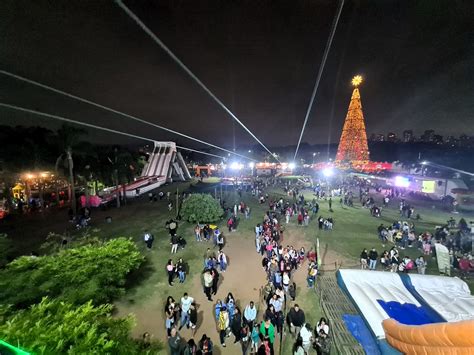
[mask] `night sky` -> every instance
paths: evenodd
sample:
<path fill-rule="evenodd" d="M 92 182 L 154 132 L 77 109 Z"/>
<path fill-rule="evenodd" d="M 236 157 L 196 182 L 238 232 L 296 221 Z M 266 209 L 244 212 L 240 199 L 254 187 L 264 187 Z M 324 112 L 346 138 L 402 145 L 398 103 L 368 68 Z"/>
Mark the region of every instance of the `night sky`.
<path fill-rule="evenodd" d="M 450 0 L 346 1 L 303 141 L 312 144 L 338 141 L 351 93 L 350 79 L 359 72 L 366 78 L 360 89 L 368 133 L 401 132 L 405 129 L 414 129 L 417 135 L 429 127 L 444 135 L 474 134 L 474 2 Z M 220 145 L 232 147 L 234 132 L 237 145 L 255 142 L 200 88 L 112 1 L 40 1 L 2 0 L 0 4 L 0 68 L 58 88 L 142 118 Z M 296 145 L 337 5 L 336 1 L 298 0 L 276 1 L 199 1 L 129 1 L 124 1 L 193 72 L 268 146 Z M 101 125 L 157 139 L 176 140 L 174 136 L 0 75 L 0 101 Z M 47 126 L 55 129 L 59 124 L 48 120 L 0 109 L 0 123 Z M 132 142 L 119 136 L 94 133 L 91 138 L 112 142 Z M 178 139 L 180 144 L 198 148 L 194 142 Z"/>

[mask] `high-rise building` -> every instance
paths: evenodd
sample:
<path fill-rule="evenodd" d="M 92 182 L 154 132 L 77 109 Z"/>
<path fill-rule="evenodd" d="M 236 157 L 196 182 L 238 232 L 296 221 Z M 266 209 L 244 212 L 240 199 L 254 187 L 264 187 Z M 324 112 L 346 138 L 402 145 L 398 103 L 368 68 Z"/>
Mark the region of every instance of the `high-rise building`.
<path fill-rule="evenodd" d="M 352 79 L 352 83 L 355 87 L 353 91 L 348 110 L 345 120 L 342 133 L 340 140 L 336 157 L 336 162 L 342 163 L 369 162 L 369 153 L 364 119 L 361 102 L 360 93 L 358 88 L 362 81 L 362 77 L 358 75 Z"/>
<path fill-rule="evenodd" d="M 408 143 L 408 142 L 412 142 L 414 140 L 413 137 L 413 131 L 411 130 L 404 130 L 403 133 L 403 142 Z"/>
<path fill-rule="evenodd" d="M 421 140 L 426 143 L 433 142 L 434 138 L 435 132 L 434 130 L 425 130 L 424 134 L 421 136 Z"/>
<path fill-rule="evenodd" d="M 391 132 L 390 131 L 387 135 L 387 141 L 390 142 L 396 142 L 397 140 L 397 135 L 395 133 Z"/>
<path fill-rule="evenodd" d="M 434 135 L 433 136 L 433 143 L 440 145 L 443 144 L 443 136 L 441 135 L 436 134 Z"/>
<path fill-rule="evenodd" d="M 377 133 L 376 138 L 375 140 L 379 142 L 385 142 L 386 140 L 386 138 L 384 134 L 378 134 Z"/>

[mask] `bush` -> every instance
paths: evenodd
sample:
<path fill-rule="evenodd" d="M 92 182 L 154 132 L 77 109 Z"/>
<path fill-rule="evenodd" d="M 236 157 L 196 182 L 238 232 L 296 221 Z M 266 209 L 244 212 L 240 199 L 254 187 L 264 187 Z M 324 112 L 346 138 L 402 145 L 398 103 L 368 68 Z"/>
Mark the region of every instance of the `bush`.
<path fill-rule="evenodd" d="M 189 222 L 194 223 L 198 222 L 201 223 L 205 223 L 216 222 L 223 216 L 224 212 L 219 203 L 219 202 L 210 195 L 206 194 L 191 194 L 183 203 L 181 211 L 183 218 Z"/>
<path fill-rule="evenodd" d="M 131 339 L 129 334 L 134 322 L 133 317 L 121 318 L 111 318 L 112 305 L 106 304 L 96 307 L 90 302 L 77 307 L 70 303 L 44 298 L 40 303 L 32 306 L 28 309 L 14 312 L 7 308 L 0 309 L 0 338 L 10 343 L 38 354 L 142 354 L 147 352 L 140 350 L 144 347 L 138 342 Z M 154 343 L 149 349 L 148 354 L 155 353 L 163 346 L 159 343 Z"/>
<path fill-rule="evenodd" d="M 63 250 L 55 254 L 39 257 L 33 257 L 23 256 L 8 264 L 5 269 L 0 270 L 0 299 L 2 303 L 24 308 L 40 301 L 44 296 L 56 297 L 61 300 L 77 304 L 81 304 L 91 300 L 96 304 L 105 303 L 123 294 L 126 275 L 139 267 L 144 260 L 133 241 L 121 238 L 108 241 L 96 247 L 92 245 Z"/>

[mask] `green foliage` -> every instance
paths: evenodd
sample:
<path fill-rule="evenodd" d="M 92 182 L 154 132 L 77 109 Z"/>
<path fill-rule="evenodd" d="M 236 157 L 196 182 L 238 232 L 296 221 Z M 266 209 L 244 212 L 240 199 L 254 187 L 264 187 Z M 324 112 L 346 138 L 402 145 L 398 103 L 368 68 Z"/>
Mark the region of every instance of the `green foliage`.
<path fill-rule="evenodd" d="M 98 246 L 103 245 L 104 239 L 99 236 L 100 229 L 94 228 L 86 228 L 79 231 L 71 236 L 67 234 L 60 234 L 51 232 L 47 235 L 46 240 L 39 248 L 46 254 L 56 253 L 63 249 L 77 248 L 83 246 L 91 246 L 93 245 Z M 63 242 L 66 241 L 66 244 Z"/>
<path fill-rule="evenodd" d="M 206 194 L 193 194 L 184 201 L 182 206 L 181 213 L 184 219 L 192 223 L 197 223 L 195 222 L 203 223 L 216 222 L 223 216 L 224 212 L 219 203 L 219 202 L 210 195 Z"/>
<path fill-rule="evenodd" d="M 126 275 L 139 267 L 144 260 L 133 241 L 121 237 L 104 243 L 98 246 L 90 245 L 60 251 L 56 254 L 39 257 L 21 257 L 8 264 L 4 270 L 0 270 L 0 300 L 5 304 L 11 304 L 17 307 L 25 307 L 40 301 L 43 296 L 56 297 L 60 300 L 78 304 L 91 300 L 96 304 L 104 303 L 123 294 Z"/>
<path fill-rule="evenodd" d="M 112 305 L 106 304 L 95 307 L 91 301 L 77 307 L 70 303 L 45 298 L 38 304 L 34 305 L 27 309 L 15 312 L 7 308 L 0 309 L 0 337 L 6 341 L 38 354 L 131 354 L 146 353 L 140 350 L 144 347 L 140 343 L 131 339 L 129 333 L 135 320 L 130 316 L 126 318 L 115 318 L 111 317 Z M 162 346 L 158 343 L 153 343 L 148 353 L 156 353 Z"/>

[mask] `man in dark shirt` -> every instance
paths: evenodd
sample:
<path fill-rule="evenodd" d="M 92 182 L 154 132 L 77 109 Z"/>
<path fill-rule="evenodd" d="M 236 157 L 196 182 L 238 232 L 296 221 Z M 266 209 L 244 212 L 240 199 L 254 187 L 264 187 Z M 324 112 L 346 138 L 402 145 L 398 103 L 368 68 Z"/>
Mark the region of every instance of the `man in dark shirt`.
<path fill-rule="evenodd" d="M 292 333 L 298 335 L 301 329 L 301 328 L 305 323 L 305 316 L 304 311 L 300 309 L 298 304 L 295 304 L 290 310 L 288 314 L 288 321 L 290 328 L 290 333 Z"/>
<path fill-rule="evenodd" d="M 378 255 L 377 250 L 376 252 L 375 248 L 372 248 L 370 252 L 369 253 L 369 269 L 371 270 L 375 270 L 376 268 L 377 261 Z"/>

